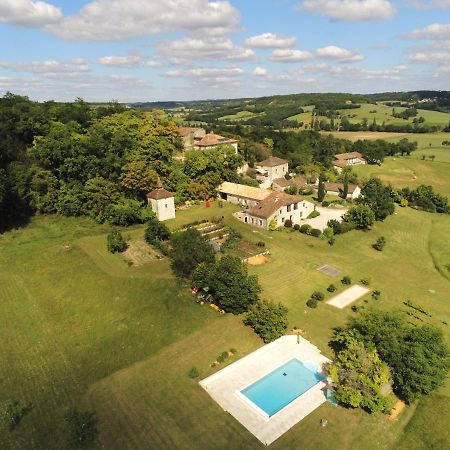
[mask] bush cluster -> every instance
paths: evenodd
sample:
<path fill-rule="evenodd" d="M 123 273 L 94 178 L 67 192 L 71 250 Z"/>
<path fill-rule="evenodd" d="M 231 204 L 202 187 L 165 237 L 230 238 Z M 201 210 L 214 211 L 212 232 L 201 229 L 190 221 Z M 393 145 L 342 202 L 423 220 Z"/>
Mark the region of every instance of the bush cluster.
<path fill-rule="evenodd" d="M 107 239 L 107 248 L 109 252 L 113 253 L 120 252 L 118 253 L 125 251 L 127 247 L 127 244 L 120 231 L 114 229 L 108 234 Z"/>

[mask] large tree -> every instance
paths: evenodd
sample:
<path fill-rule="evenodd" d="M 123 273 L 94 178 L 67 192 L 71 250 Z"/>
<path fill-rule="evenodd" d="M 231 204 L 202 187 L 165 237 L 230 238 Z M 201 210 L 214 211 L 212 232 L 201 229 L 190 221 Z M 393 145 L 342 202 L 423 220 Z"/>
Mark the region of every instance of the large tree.
<path fill-rule="evenodd" d="M 378 312 L 368 312 L 354 320 L 351 326 L 359 332 L 366 342 L 374 344 L 383 360 L 391 366 L 394 383 L 394 387 L 397 393 L 409 403 L 424 394 L 428 394 L 443 384 L 450 368 L 450 356 L 449 349 L 445 341 L 441 330 L 433 326 L 428 325 L 414 326 L 408 323 L 404 317 L 396 313 Z"/>
<path fill-rule="evenodd" d="M 395 209 L 394 200 L 392 197 L 392 188 L 383 184 L 378 178 L 372 178 L 366 183 L 364 185 L 361 191 L 361 195 L 358 200 L 358 202 L 368 206 L 374 212 L 376 221 L 377 220 L 383 221 L 388 215 L 392 215 Z"/>
<path fill-rule="evenodd" d="M 214 253 L 212 248 L 206 240 L 202 236 L 199 231 L 194 228 L 189 228 L 188 230 L 178 233 L 173 234 L 171 239 L 172 247 L 170 254 L 172 260 L 171 267 L 177 276 L 183 278 L 189 278 L 198 264 L 203 263 L 212 263 L 214 260 Z"/>
<path fill-rule="evenodd" d="M 250 307 L 250 308 L 244 321 L 245 324 L 251 326 L 254 330 L 263 340 L 266 343 L 270 342 L 284 335 L 288 326 L 288 320 L 287 316 L 288 310 L 285 306 L 280 303 L 276 304 L 265 300 L 261 300 Z"/>
<path fill-rule="evenodd" d="M 261 288 L 256 275 L 248 275 L 247 266 L 237 257 L 226 255 L 220 261 L 217 265 L 212 282 L 212 292 L 215 302 L 223 309 L 227 312 L 231 312 L 234 314 L 239 314 L 247 311 L 250 306 L 258 301 Z"/>
<path fill-rule="evenodd" d="M 389 410 L 392 405 L 392 397 L 383 393 L 383 388 L 391 383 L 389 366 L 381 360 L 374 345 L 364 343 L 362 338 L 356 330 L 351 329 L 336 333 L 331 342 L 335 350 L 335 360 L 328 368 L 328 373 L 335 384 L 334 391 L 334 397 L 341 404 L 351 407 L 360 407 L 370 412 L 383 412 Z"/>
<path fill-rule="evenodd" d="M 352 223 L 358 228 L 364 230 L 370 229 L 370 227 L 374 224 L 375 220 L 375 215 L 369 206 L 361 204 L 349 209 L 346 215 L 347 220 Z"/>

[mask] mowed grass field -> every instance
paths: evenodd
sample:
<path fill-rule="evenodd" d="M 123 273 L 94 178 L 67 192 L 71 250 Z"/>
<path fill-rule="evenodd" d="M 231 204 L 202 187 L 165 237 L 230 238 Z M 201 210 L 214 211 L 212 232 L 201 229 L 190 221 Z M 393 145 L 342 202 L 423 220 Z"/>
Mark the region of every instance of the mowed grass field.
<path fill-rule="evenodd" d="M 362 180 L 375 176 L 386 182 L 390 183 L 397 188 L 401 188 L 406 186 L 413 187 L 423 184 L 430 184 L 434 187 L 436 191 L 450 198 L 450 146 L 442 146 L 442 142 L 446 140 L 450 140 L 450 133 L 437 133 L 435 134 L 407 134 L 403 136 L 387 138 L 386 140 L 395 142 L 404 137 L 411 141 L 416 141 L 418 144 L 418 149 L 409 156 L 388 157 L 380 166 L 373 165 L 355 166 L 355 172 L 360 176 Z M 430 156 L 434 156 L 435 160 L 431 160 Z"/>
<path fill-rule="evenodd" d="M 0 434 L 1 449 L 66 449 L 67 427 L 63 418 L 68 409 L 74 407 L 96 411 L 100 436 L 96 447 L 107 449 L 263 449 L 262 445 L 236 421 L 219 407 L 186 373 L 196 365 L 202 378 L 218 370 L 209 366 L 223 352 L 235 347 L 237 354 L 226 362 L 232 362 L 263 344 L 250 329 L 242 325 L 241 318 L 217 313 L 207 306 L 196 305 L 188 289 L 172 279 L 167 258 L 141 267 L 128 267 L 119 255 L 112 255 L 106 252 L 106 228 L 85 219 L 42 217 L 34 219 L 28 227 L 0 235 L 0 399 L 21 400 L 32 403 L 32 409 L 16 430 Z M 402 208 L 370 232 L 352 232 L 340 237 L 332 248 L 322 240 L 287 231 L 271 232 L 253 229 L 233 218 L 234 206 L 210 207 L 199 205 L 178 213 L 177 219 L 168 223 L 173 230 L 194 220 L 223 216 L 226 223 L 241 231 L 245 239 L 255 242 L 263 239 L 271 253 L 271 263 L 248 269 L 258 275 L 263 288 L 263 297 L 282 302 L 289 308 L 289 325 L 303 329 L 306 337 L 330 357 L 328 342 L 333 327 L 341 325 L 353 314 L 350 309 L 338 310 L 322 302 L 316 310 L 307 309 L 304 304 L 313 290 L 325 290 L 330 283 L 339 284 L 339 280 L 316 271 L 322 264 L 332 264 L 354 280 L 369 278 L 372 287 L 382 291 L 381 300 L 361 299 L 358 303 L 366 308 L 403 309 L 406 298 L 431 312 L 430 323 L 440 325 L 449 339 L 450 307 L 448 303 L 450 251 L 450 218 Z M 407 408 L 397 421 L 393 422 L 383 415 L 374 416 L 325 404 L 298 424 L 270 447 L 276 449 L 361 449 L 383 449 L 404 448 L 405 442 L 414 442 L 413 448 L 446 448 L 450 442 L 445 405 L 450 401 L 450 386 L 449 382 L 439 392 L 423 402 Z M 370 247 L 380 234 L 387 238 L 387 246 L 381 254 Z M 141 237 L 144 227 L 140 226 L 124 231 L 124 236 Z M 330 424 L 324 430 L 320 426 L 321 418 L 327 418 Z"/>

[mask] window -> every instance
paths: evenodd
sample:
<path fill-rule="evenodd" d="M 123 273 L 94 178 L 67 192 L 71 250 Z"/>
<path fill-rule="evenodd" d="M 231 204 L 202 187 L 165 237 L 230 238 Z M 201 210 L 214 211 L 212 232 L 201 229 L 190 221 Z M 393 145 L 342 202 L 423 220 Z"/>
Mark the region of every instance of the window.
<path fill-rule="evenodd" d="M 168 204 L 166 202 L 165 206 L 166 210 L 168 208 Z"/>
<path fill-rule="evenodd" d="M 263 226 L 263 221 L 261 220 L 259 220 L 259 225 L 262 226 Z"/>
<path fill-rule="evenodd" d="M 298 203 L 295 203 L 294 206 L 294 210 L 297 210 L 298 208 Z"/>
<path fill-rule="evenodd" d="M 287 212 L 290 212 L 291 210 L 291 205 L 287 205 Z"/>

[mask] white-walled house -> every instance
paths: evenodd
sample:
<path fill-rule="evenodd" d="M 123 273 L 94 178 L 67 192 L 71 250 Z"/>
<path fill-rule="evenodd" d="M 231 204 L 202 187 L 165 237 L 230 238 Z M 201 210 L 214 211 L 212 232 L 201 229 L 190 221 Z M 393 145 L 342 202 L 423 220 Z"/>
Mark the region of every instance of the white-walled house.
<path fill-rule="evenodd" d="M 288 195 L 283 192 L 272 192 L 269 196 L 254 206 L 244 211 L 240 217 L 244 222 L 257 227 L 268 229 L 274 220 L 276 227 L 283 226 L 286 220 L 291 220 L 293 225 L 300 224 L 301 219 L 306 219 L 314 209 L 314 205 L 310 202 L 305 200 L 299 196 Z"/>
<path fill-rule="evenodd" d="M 280 158 L 272 156 L 265 160 L 255 164 L 256 174 L 256 178 L 260 183 L 260 187 L 264 189 L 270 188 L 274 180 L 282 178 L 288 173 L 288 161 Z"/>
<path fill-rule="evenodd" d="M 217 188 L 219 198 L 234 204 L 250 207 L 256 206 L 257 203 L 268 197 L 271 193 L 271 191 L 250 186 L 229 182 L 225 182 Z"/>
<path fill-rule="evenodd" d="M 334 168 L 340 173 L 344 168 L 348 166 L 359 165 L 363 165 L 367 164 L 367 162 L 361 153 L 357 152 L 351 152 L 345 153 L 335 155 L 335 159 L 333 163 Z"/>
<path fill-rule="evenodd" d="M 173 194 L 168 191 L 164 189 L 159 178 L 158 179 L 157 184 L 154 190 L 147 194 L 148 203 L 149 203 L 158 220 L 163 221 L 175 218 L 176 216 L 174 198 Z"/>
<path fill-rule="evenodd" d="M 342 196 L 344 189 L 343 183 L 329 183 L 325 182 L 324 185 L 325 190 L 328 195 Z M 347 199 L 351 199 L 353 200 L 359 197 L 361 193 L 361 189 L 358 185 L 350 184 L 349 183 L 348 188 Z M 317 187 L 316 190 L 317 192 Z"/>

